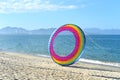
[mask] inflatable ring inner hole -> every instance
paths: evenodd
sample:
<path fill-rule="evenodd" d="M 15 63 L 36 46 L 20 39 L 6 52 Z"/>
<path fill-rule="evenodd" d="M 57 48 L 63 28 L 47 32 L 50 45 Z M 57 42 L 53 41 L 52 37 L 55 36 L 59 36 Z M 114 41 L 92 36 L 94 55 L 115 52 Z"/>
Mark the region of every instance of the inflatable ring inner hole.
<path fill-rule="evenodd" d="M 59 33 L 57 35 L 54 40 L 54 41 L 53 45 L 55 53 L 60 56 L 63 57 L 67 56 L 72 52 L 75 47 L 75 38 L 72 32 L 70 31 L 65 30 L 63 31 L 62 31 Z"/>

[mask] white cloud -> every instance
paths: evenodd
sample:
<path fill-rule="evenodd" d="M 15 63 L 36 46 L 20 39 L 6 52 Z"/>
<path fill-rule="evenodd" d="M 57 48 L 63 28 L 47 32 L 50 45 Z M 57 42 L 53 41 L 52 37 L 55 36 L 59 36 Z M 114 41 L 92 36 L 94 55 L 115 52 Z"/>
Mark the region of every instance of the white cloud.
<path fill-rule="evenodd" d="M 57 4 L 54 4 L 52 3 L 48 0 L 8 0 L 6 1 L 0 1 L 0 13 L 7 13 L 18 12 L 22 12 L 37 11 L 51 11 L 56 10 L 71 9 L 75 9 L 78 7 L 74 5 L 67 5 L 59 4 L 61 5 Z"/>

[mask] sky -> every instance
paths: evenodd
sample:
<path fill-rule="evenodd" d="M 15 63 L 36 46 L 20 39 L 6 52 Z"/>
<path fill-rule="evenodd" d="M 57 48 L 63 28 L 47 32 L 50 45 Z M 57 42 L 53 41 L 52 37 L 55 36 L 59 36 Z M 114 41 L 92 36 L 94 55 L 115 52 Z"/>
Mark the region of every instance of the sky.
<path fill-rule="evenodd" d="M 30 30 L 43 28 L 47 29 L 48 28 L 57 28 L 65 24 L 71 24 L 69 23 L 75 24 L 79 26 L 84 29 L 89 28 L 109 29 L 120 29 L 120 0 L 0 0 L 0 28 L 2 28 L 8 26 L 15 27 L 19 27 L 24 28 Z"/>

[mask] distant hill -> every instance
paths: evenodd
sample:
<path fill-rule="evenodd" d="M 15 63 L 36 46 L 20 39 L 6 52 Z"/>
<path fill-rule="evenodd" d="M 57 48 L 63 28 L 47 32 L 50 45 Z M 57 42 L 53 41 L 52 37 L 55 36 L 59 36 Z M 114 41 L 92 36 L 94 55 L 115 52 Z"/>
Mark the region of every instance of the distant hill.
<path fill-rule="evenodd" d="M 41 29 L 33 30 L 29 31 L 29 34 L 46 34 L 47 35 L 52 33 L 55 29 L 56 28 L 51 28 L 47 29 Z"/>
<path fill-rule="evenodd" d="M 84 32 L 89 35 L 120 35 L 120 29 L 102 29 L 94 28 L 90 28 L 88 29 L 84 29 Z"/>
<path fill-rule="evenodd" d="M 12 27 L 9 26 L 1 29 L 0 30 L 0 34 L 27 34 L 28 32 L 28 31 L 22 28 Z"/>
<path fill-rule="evenodd" d="M 21 28 L 15 27 L 11 27 L 10 26 L 0 29 L 0 34 L 47 34 L 45 35 L 50 34 L 56 29 L 54 28 L 44 29 L 32 30 L 28 30 Z"/>
<path fill-rule="evenodd" d="M 39 34 L 39 35 L 43 34 L 48 35 L 52 33 L 55 29 L 56 28 L 43 29 L 29 30 L 27 30 L 23 28 L 13 27 L 7 26 L 7 27 L 0 29 L 0 34 Z M 86 35 L 120 35 L 120 29 L 104 29 L 106 30 L 102 29 L 94 28 L 90 28 L 88 29 L 83 29 Z"/>

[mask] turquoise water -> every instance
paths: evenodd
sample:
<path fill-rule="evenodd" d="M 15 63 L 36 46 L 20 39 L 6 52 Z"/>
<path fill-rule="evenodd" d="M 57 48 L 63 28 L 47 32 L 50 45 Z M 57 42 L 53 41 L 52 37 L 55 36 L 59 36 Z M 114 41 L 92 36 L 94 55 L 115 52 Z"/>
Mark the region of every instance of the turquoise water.
<path fill-rule="evenodd" d="M 87 34 L 86 39 L 86 47 L 82 56 L 82 58 L 87 59 L 96 60 L 106 62 L 111 62 L 120 63 L 120 35 L 90 35 L 88 36 Z M 48 43 L 50 36 L 51 35 L 0 35 L 0 51 L 5 51 L 12 52 L 23 53 L 35 55 L 48 55 L 49 57 L 48 47 Z M 59 55 L 68 55 L 73 49 L 75 45 L 73 44 L 75 43 L 74 38 L 72 35 L 62 35 L 58 37 L 57 37 L 54 44 L 55 49 L 56 53 L 59 53 Z"/>
<path fill-rule="evenodd" d="M 34 54 L 32 53 L 37 54 L 41 54 L 48 55 L 48 46 L 47 48 L 48 44 L 48 40 L 50 36 L 48 35 L 0 35 L 0 49 L 1 51 L 16 52 L 21 53 Z"/>
<path fill-rule="evenodd" d="M 84 58 L 89 59 L 97 60 L 101 61 L 110 62 L 115 62 L 120 63 L 120 35 L 90 35 L 92 36 L 87 36 L 87 41 L 85 53 L 83 56 Z"/>

